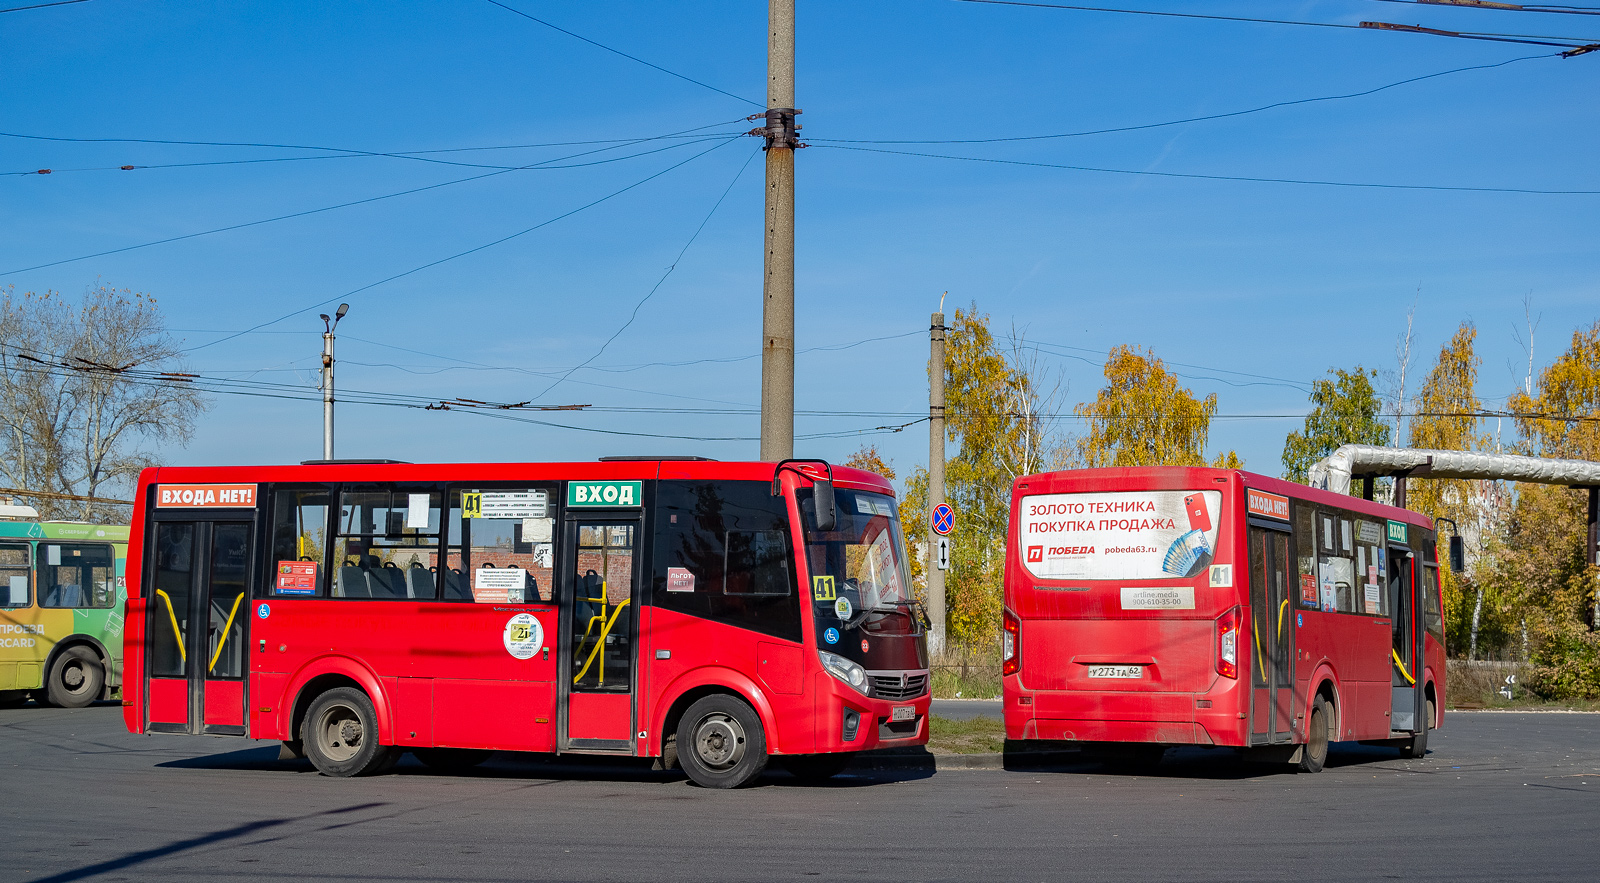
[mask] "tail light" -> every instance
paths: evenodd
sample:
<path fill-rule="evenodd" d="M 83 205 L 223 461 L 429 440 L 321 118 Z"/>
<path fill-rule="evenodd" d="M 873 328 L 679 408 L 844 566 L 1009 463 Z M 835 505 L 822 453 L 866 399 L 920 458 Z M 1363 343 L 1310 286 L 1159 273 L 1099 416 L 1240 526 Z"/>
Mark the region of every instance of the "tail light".
<path fill-rule="evenodd" d="M 1217 640 L 1216 671 L 1226 677 L 1237 679 L 1238 633 L 1239 611 L 1237 607 L 1217 619 Z"/>
<path fill-rule="evenodd" d="M 1020 628 L 1018 619 L 1008 610 L 1004 610 L 1003 615 L 1003 636 L 1002 675 L 1016 674 L 1020 668 Z"/>

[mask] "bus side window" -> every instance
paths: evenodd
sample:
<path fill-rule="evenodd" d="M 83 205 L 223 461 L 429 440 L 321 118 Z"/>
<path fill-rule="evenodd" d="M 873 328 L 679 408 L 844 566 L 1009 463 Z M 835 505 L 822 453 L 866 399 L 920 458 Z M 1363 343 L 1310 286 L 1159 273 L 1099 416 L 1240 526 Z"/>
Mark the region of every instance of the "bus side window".
<path fill-rule="evenodd" d="M 1317 538 L 1316 533 L 1316 514 L 1312 508 L 1304 504 L 1296 503 L 1294 521 L 1294 541 L 1298 563 L 1298 583 L 1296 592 L 1301 607 L 1312 610 L 1319 608 L 1316 563 Z"/>
<path fill-rule="evenodd" d="M 319 489 L 278 489 L 273 494 L 271 553 L 268 560 L 273 570 L 273 578 L 264 582 L 258 590 L 274 596 L 293 597 L 312 597 L 321 595 L 324 590 L 324 569 L 326 565 L 327 524 L 329 501 L 329 490 Z"/>
<path fill-rule="evenodd" d="M 741 481 L 663 481 L 658 484 L 653 543 L 651 604 L 661 608 L 796 641 L 801 638 L 800 605 L 790 560 L 793 554 L 785 497 L 772 497 L 768 483 Z"/>
<path fill-rule="evenodd" d="M 1440 570 L 1435 563 L 1425 564 L 1424 590 L 1425 629 L 1443 643 L 1444 637 L 1443 620 L 1441 606 Z"/>
<path fill-rule="evenodd" d="M 71 544 L 41 543 L 38 548 L 40 581 L 40 607 L 76 609 L 108 609 L 115 605 L 115 580 L 114 557 L 110 546 L 94 544 Z"/>
<path fill-rule="evenodd" d="M 335 557 L 332 597 L 390 600 L 434 600 L 437 596 L 437 566 L 442 522 L 441 511 L 442 492 L 429 487 L 383 486 L 345 486 L 340 492 L 338 529 L 335 534 Z"/>
<path fill-rule="evenodd" d="M 554 565 L 557 555 L 556 502 L 559 498 L 557 485 L 509 487 L 469 487 L 450 490 L 447 509 L 443 566 L 429 569 L 439 572 L 443 600 L 491 604 L 551 602 L 554 598 Z M 517 568 L 524 573 L 519 587 L 514 576 L 498 572 Z M 629 588 L 615 588 L 625 599 Z M 603 532 L 597 544 L 608 538 Z"/>
<path fill-rule="evenodd" d="M 12 609 L 30 606 L 30 580 L 29 543 L 0 544 L 0 608 Z"/>

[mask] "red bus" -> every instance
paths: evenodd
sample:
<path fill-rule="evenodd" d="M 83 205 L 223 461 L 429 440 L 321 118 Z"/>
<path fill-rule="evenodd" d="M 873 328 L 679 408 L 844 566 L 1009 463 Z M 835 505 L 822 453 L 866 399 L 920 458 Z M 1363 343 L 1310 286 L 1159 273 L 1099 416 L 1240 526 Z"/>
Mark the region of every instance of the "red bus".
<path fill-rule="evenodd" d="M 693 458 L 611 458 L 592 463 L 447 465 L 336 461 L 287 466 L 148 469 L 140 476 L 129 543 L 124 719 L 131 732 L 231 735 L 277 740 L 333 777 L 382 772 L 408 751 L 431 767 L 464 768 L 497 750 L 654 757 L 709 787 L 737 787 L 761 773 L 771 755 L 798 777 L 834 775 L 860 750 L 926 743 L 929 690 L 924 616 L 913 602 L 892 487 L 878 475 L 815 461 L 720 463 Z"/>
<path fill-rule="evenodd" d="M 1007 737 L 1022 740 L 1069 740 L 1122 763 L 1154 764 L 1169 745 L 1235 746 L 1257 759 L 1294 762 L 1304 771 L 1321 770 L 1331 741 L 1383 741 L 1421 758 L 1430 728 L 1440 725 L 1445 685 L 1444 647 L 1434 524 L 1417 513 L 1242 471 L 1208 468 L 1142 467 L 1074 470 L 1021 477 L 1014 483 L 1004 593 L 1003 697 Z"/>

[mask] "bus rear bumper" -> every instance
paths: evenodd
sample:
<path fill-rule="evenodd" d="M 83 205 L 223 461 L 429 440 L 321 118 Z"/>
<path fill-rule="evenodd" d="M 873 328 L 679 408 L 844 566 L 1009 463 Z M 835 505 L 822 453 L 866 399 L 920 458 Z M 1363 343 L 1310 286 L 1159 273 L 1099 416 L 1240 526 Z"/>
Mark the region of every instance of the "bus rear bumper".
<path fill-rule="evenodd" d="M 1223 708 L 1201 706 L 1202 697 L 1192 693 L 1171 693 L 1096 691 L 1006 691 L 1004 711 L 1007 738 L 1096 742 L 1126 742 L 1205 745 L 1245 745 L 1245 723 L 1227 703 L 1217 702 Z"/>

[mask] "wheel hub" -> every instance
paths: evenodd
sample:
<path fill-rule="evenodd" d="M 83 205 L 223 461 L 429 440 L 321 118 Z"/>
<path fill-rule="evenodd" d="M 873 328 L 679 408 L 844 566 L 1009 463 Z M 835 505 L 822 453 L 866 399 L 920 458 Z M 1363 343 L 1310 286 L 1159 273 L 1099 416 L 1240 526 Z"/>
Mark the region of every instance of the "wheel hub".
<path fill-rule="evenodd" d="M 75 691 L 83 686 L 85 679 L 84 673 L 80 665 L 72 665 L 63 672 L 63 683 Z"/>
<path fill-rule="evenodd" d="M 745 746 L 745 735 L 742 727 L 736 720 L 724 715 L 718 714 L 709 716 L 701 722 L 696 731 L 695 746 L 698 757 L 705 765 L 714 769 L 726 769 L 736 765 L 743 758 Z"/>

